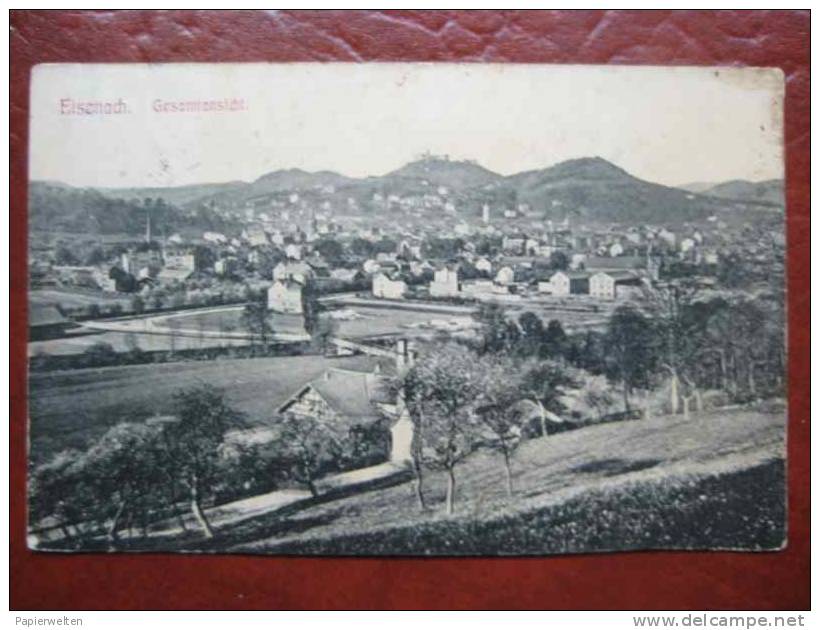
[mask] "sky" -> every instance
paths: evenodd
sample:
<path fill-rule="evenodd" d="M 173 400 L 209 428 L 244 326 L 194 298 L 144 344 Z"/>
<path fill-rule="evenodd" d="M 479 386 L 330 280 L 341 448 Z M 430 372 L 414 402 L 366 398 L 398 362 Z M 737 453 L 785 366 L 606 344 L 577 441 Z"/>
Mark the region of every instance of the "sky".
<path fill-rule="evenodd" d="M 567 159 L 601 156 L 644 180 L 670 185 L 738 179 L 759 180 L 783 177 L 782 121 L 783 77 L 776 69 L 488 64 L 48 64 L 35 67 L 32 79 L 30 177 L 81 186 L 108 187 L 166 186 L 254 179 L 275 169 L 331 170 L 350 176 L 382 175 L 428 152 L 473 160 L 503 175 L 547 167 Z M 171 103 L 223 101 L 234 105 L 230 111 L 168 112 Z M 77 114 L 77 103 L 106 103 L 123 113 Z"/>

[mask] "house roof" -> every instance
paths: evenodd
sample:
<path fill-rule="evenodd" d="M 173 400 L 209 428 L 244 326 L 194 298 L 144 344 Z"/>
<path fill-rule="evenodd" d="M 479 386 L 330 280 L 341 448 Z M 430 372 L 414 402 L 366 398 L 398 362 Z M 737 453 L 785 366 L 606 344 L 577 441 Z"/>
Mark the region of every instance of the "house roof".
<path fill-rule="evenodd" d="M 622 256 L 612 257 L 590 256 L 585 261 L 586 269 L 603 270 L 645 269 L 647 266 L 646 258 L 642 256 Z"/>
<path fill-rule="evenodd" d="M 603 270 L 596 273 L 595 275 L 601 274 L 605 274 L 611 278 L 616 282 L 635 281 L 639 281 L 640 277 L 635 273 L 631 271 L 625 270 L 621 270 L 605 271 Z"/>
<path fill-rule="evenodd" d="M 553 277 L 559 274 L 565 275 L 567 277 L 571 280 L 586 279 L 590 277 L 589 273 L 581 271 L 557 271 L 550 277 Z"/>
<path fill-rule="evenodd" d="M 396 404 L 396 397 L 389 392 L 387 380 L 376 372 L 361 372 L 331 367 L 320 376 L 302 387 L 278 408 L 279 414 L 284 412 L 311 388 L 324 400 L 337 416 L 339 421 L 350 426 L 364 422 L 375 422 L 383 417 L 377 404 Z"/>

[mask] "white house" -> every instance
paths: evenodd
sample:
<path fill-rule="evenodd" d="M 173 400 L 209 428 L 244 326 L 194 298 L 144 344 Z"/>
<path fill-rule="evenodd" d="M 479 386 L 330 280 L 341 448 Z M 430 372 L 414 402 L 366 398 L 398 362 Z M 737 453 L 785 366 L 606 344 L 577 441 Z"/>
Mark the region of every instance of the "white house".
<path fill-rule="evenodd" d="M 252 246 L 265 246 L 269 244 L 268 236 L 261 226 L 251 226 L 244 229 L 242 235 L 245 240 Z"/>
<path fill-rule="evenodd" d="M 687 253 L 696 245 L 696 241 L 690 237 L 685 237 L 680 242 L 680 251 L 683 253 Z"/>
<path fill-rule="evenodd" d="M 277 281 L 268 289 L 267 298 L 268 309 L 276 312 L 285 313 L 301 314 L 303 312 L 302 301 L 302 293 L 303 285 L 296 281 L 291 279 Z"/>
<path fill-rule="evenodd" d="M 536 239 L 530 238 L 526 238 L 524 246 L 524 251 L 525 255 L 536 256 L 540 247 L 540 242 Z"/>
<path fill-rule="evenodd" d="M 515 276 L 514 271 L 510 266 L 506 266 L 501 268 L 498 272 L 495 277 L 495 282 L 501 285 L 505 286 L 513 283 Z"/>
<path fill-rule="evenodd" d="M 365 273 L 370 274 L 374 274 L 380 271 L 381 267 L 380 263 L 373 259 L 369 259 L 363 263 L 362 268 Z"/>
<path fill-rule="evenodd" d="M 287 262 L 281 262 L 273 268 L 272 277 L 274 281 L 294 280 L 304 285 L 309 278 L 313 277 L 313 270 L 306 262 L 295 262 L 289 261 Z"/>
<path fill-rule="evenodd" d="M 607 299 L 612 300 L 625 295 L 628 291 L 627 287 L 639 287 L 642 283 L 640 277 L 634 273 L 629 271 L 602 271 L 592 275 L 589 279 L 589 294 L 600 299 Z"/>
<path fill-rule="evenodd" d="M 460 291 L 459 279 L 457 270 L 445 267 L 436 271 L 434 275 L 434 279 L 430 284 L 429 289 L 431 297 L 451 297 L 458 296 Z"/>
<path fill-rule="evenodd" d="M 558 271 L 550 277 L 550 282 L 553 294 L 561 296 L 580 294 L 589 294 L 589 274 L 582 272 L 572 272 Z"/>
<path fill-rule="evenodd" d="M 624 253 L 624 249 L 620 242 L 616 242 L 609 245 L 608 252 L 609 256 L 614 257 L 622 255 Z"/>
<path fill-rule="evenodd" d="M 222 244 L 227 242 L 228 240 L 224 234 L 216 232 L 207 231 L 203 233 L 203 240 L 211 243 Z"/>
<path fill-rule="evenodd" d="M 290 243 L 285 248 L 285 253 L 288 258 L 296 260 L 300 260 L 302 257 L 302 249 L 301 245 L 294 243 Z"/>
<path fill-rule="evenodd" d="M 494 294 L 494 289 L 495 285 L 492 280 L 485 279 L 467 280 L 462 285 L 462 295 L 476 299 L 486 299 L 491 298 Z"/>
<path fill-rule="evenodd" d="M 677 238 L 675 234 L 666 228 L 662 228 L 657 234 L 658 238 L 663 241 L 669 246 L 675 248 Z"/>
<path fill-rule="evenodd" d="M 475 268 L 479 271 L 489 274 L 492 272 L 492 263 L 486 258 L 481 257 L 475 263 Z"/>
<path fill-rule="evenodd" d="M 389 299 L 401 299 L 407 291 L 407 286 L 405 282 L 400 280 L 393 280 L 383 273 L 378 273 L 373 277 L 372 290 L 374 297 Z"/>

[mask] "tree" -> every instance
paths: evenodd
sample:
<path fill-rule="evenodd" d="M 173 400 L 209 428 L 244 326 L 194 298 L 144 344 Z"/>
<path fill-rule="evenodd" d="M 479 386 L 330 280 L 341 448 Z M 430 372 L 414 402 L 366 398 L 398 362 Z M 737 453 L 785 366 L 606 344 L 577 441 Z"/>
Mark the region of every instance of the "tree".
<path fill-rule="evenodd" d="M 472 317 L 480 324 L 482 331 L 479 350 L 483 353 L 495 353 L 508 350 L 514 346 L 520 337 L 520 333 L 516 323 L 508 320 L 504 308 L 499 304 L 491 302 L 481 304 Z"/>
<path fill-rule="evenodd" d="M 603 376 L 590 376 L 583 381 L 583 402 L 596 411 L 597 416 L 597 420 L 601 420 L 606 412 L 608 412 L 613 403 L 613 396 L 607 379 Z"/>
<path fill-rule="evenodd" d="M 372 258 L 375 254 L 375 245 L 370 241 L 360 237 L 356 237 L 351 241 L 350 246 L 351 252 L 358 256 L 366 258 Z"/>
<path fill-rule="evenodd" d="M 697 289 L 694 284 L 682 281 L 678 281 L 665 286 L 647 290 L 646 295 L 646 302 L 653 319 L 659 347 L 659 357 L 658 364 L 670 375 L 670 407 L 673 414 L 678 414 L 682 375 L 692 364 L 698 348 L 697 344 L 704 322 L 700 317 L 692 317 L 688 307 L 696 301 Z"/>
<path fill-rule="evenodd" d="M 75 531 L 79 531 L 79 524 L 86 519 L 89 499 L 95 497 L 96 493 L 83 491 L 87 486 L 87 478 L 78 462 L 82 456 L 81 451 L 67 450 L 58 453 L 50 460 L 33 468 L 28 476 L 28 501 L 30 525 L 34 526 L 47 517 L 54 518 L 67 541 L 72 538 L 71 525 L 75 525 Z"/>
<path fill-rule="evenodd" d="M 550 255 L 550 267 L 554 270 L 565 270 L 569 268 L 570 261 L 568 255 L 564 251 L 560 250 L 554 250 Z"/>
<path fill-rule="evenodd" d="M 315 481 L 324 468 L 333 467 L 342 452 L 340 437 L 323 421 L 316 418 L 292 414 L 288 414 L 281 420 L 279 437 L 276 446 L 276 450 L 279 456 L 286 464 L 294 478 L 307 486 L 313 497 L 319 496 Z"/>
<path fill-rule="evenodd" d="M 560 321 L 553 319 L 548 322 L 542 337 L 543 341 L 541 351 L 541 357 L 559 358 L 566 355 L 568 348 L 568 339 L 566 334 Z"/>
<path fill-rule="evenodd" d="M 318 299 L 318 288 L 315 281 L 312 277 L 307 277 L 302 290 L 302 306 L 305 331 L 310 335 L 314 334 L 319 322 L 320 305 Z"/>
<path fill-rule="evenodd" d="M 472 411 L 474 403 L 481 390 L 480 380 L 475 374 L 477 355 L 460 344 L 448 343 L 429 349 L 418 358 L 413 367 L 420 391 L 424 392 L 424 422 L 422 428 L 422 451 L 425 463 L 431 467 L 444 470 L 447 474 L 446 509 L 448 515 L 454 512 L 456 484 L 455 471 L 457 464 L 473 451 L 478 441 L 477 425 Z"/>
<path fill-rule="evenodd" d="M 55 252 L 55 264 L 63 266 L 72 266 L 79 265 L 80 261 L 72 249 L 64 245 L 60 245 Z"/>
<path fill-rule="evenodd" d="M 118 360 L 118 355 L 112 345 L 106 342 L 99 341 L 93 344 L 84 350 L 83 355 L 91 366 L 104 366 L 113 364 Z"/>
<path fill-rule="evenodd" d="M 519 353 L 525 356 L 536 356 L 540 354 L 542 344 L 545 330 L 541 318 L 530 311 L 526 311 L 519 316 L 518 323 L 521 334 L 517 347 Z"/>
<path fill-rule="evenodd" d="M 108 521 L 107 536 L 112 544 L 118 540 L 118 531 L 126 514 L 139 520 L 145 533 L 152 512 L 168 502 L 168 497 L 158 498 L 159 482 L 158 473 L 161 469 L 158 463 L 162 456 L 158 429 L 145 423 L 122 422 L 109 429 L 100 439 L 79 461 L 86 471 L 95 481 L 100 513 L 97 519 Z"/>
<path fill-rule="evenodd" d="M 326 316 L 320 317 L 311 334 L 311 343 L 318 352 L 327 353 L 333 346 L 332 341 L 337 332 L 339 327 L 337 322 L 331 318 Z"/>
<path fill-rule="evenodd" d="M 145 301 L 139 295 L 135 295 L 135 296 L 131 298 L 131 310 L 135 312 L 138 315 L 145 310 Z"/>
<path fill-rule="evenodd" d="M 84 261 L 85 265 L 91 266 L 95 266 L 100 264 L 104 262 L 107 258 L 105 253 L 103 249 L 98 245 L 92 248 L 86 255 Z"/>
<path fill-rule="evenodd" d="M 487 433 L 484 443 L 502 454 L 505 473 L 505 484 L 507 495 L 511 497 L 513 493 L 511 462 L 512 455 L 521 442 L 524 426 L 528 418 L 516 404 L 522 400 L 521 389 L 516 378 L 518 371 L 516 366 L 507 358 L 491 359 L 486 355 L 479 363 L 481 387 L 482 391 L 476 403 L 476 412 Z"/>
<path fill-rule="evenodd" d="M 256 301 L 246 304 L 243 308 L 240 320 L 242 327 L 254 338 L 258 338 L 262 345 L 267 346 L 268 339 L 275 333 L 271 324 L 267 305 L 262 301 Z"/>
<path fill-rule="evenodd" d="M 131 274 L 126 272 L 117 266 L 113 266 L 109 271 L 108 278 L 115 280 L 115 288 L 117 292 L 131 293 L 139 289 L 139 284 L 136 278 Z"/>
<path fill-rule="evenodd" d="M 203 385 L 178 391 L 174 396 L 173 404 L 176 421 L 167 423 L 163 432 L 177 479 L 187 489 L 192 512 L 207 537 L 213 537 L 213 531 L 202 509 L 202 502 L 212 490 L 219 466 L 219 449 L 228 431 L 243 424 L 243 416 L 227 403 L 222 391 Z"/>
<path fill-rule="evenodd" d="M 630 394 L 634 388 L 647 386 L 650 374 L 654 366 L 655 358 L 653 350 L 654 338 L 650 323 L 640 311 L 630 306 L 619 306 L 610 317 L 605 344 L 609 360 L 608 371 L 609 375 L 621 382 L 625 411 L 630 412 Z"/>
<path fill-rule="evenodd" d="M 323 238 L 314 244 L 314 250 L 318 252 L 328 263 L 334 266 L 338 265 L 344 259 L 344 248 L 341 243 L 331 238 Z"/>
<path fill-rule="evenodd" d="M 216 261 L 216 255 L 212 248 L 205 245 L 197 245 L 193 250 L 196 270 L 200 271 L 213 268 L 214 264 Z"/>
<path fill-rule="evenodd" d="M 533 401 L 539 409 L 541 436 L 547 436 L 547 412 L 558 413 L 562 411 L 559 398 L 563 392 L 563 388 L 573 383 L 567 369 L 555 362 L 547 360 L 533 361 L 520 367 L 522 374 L 519 385 L 521 397 Z"/>
<path fill-rule="evenodd" d="M 409 415 L 413 426 L 413 433 L 411 445 L 411 459 L 414 476 L 414 492 L 420 510 L 424 511 L 426 507 L 423 482 L 424 478 L 423 467 L 423 437 L 425 430 L 425 404 L 428 398 L 428 384 L 425 380 L 423 372 L 414 364 L 400 372 L 392 383 L 392 389 Z"/>

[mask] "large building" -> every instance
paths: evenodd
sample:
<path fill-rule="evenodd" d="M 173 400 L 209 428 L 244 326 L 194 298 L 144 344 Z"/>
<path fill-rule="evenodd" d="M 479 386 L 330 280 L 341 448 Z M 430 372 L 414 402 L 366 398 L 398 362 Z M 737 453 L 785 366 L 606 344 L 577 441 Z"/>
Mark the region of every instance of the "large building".
<path fill-rule="evenodd" d="M 658 259 L 652 256 L 647 255 L 645 256 L 589 256 L 583 263 L 586 270 L 592 273 L 600 271 L 626 271 L 643 272 L 651 278 L 657 280 L 660 266 Z"/>
<path fill-rule="evenodd" d="M 405 282 L 401 280 L 394 280 L 382 273 L 378 273 L 373 277 L 372 288 L 372 292 L 374 297 L 389 299 L 399 299 L 403 298 L 407 290 L 407 286 Z"/>
<path fill-rule="evenodd" d="M 194 254 L 190 252 L 183 251 L 179 252 L 166 252 L 163 257 L 164 259 L 164 266 L 160 271 L 157 277 L 161 281 L 181 281 L 187 279 L 196 269 L 196 262 Z"/>
<path fill-rule="evenodd" d="M 432 297 L 455 297 L 459 295 L 460 289 L 458 270 L 447 267 L 435 271 L 433 282 L 430 283 L 429 292 Z"/>
<path fill-rule="evenodd" d="M 624 297 L 631 291 L 638 290 L 643 283 L 641 279 L 636 273 L 629 271 L 602 271 L 592 275 L 589 280 L 589 292 L 592 297 L 611 300 Z"/>
<path fill-rule="evenodd" d="M 551 291 L 553 295 L 561 296 L 576 295 L 585 295 L 589 293 L 590 282 L 588 273 L 582 272 L 576 272 L 558 271 L 550 277 Z"/>
<path fill-rule="evenodd" d="M 280 313 L 303 314 L 303 304 L 302 297 L 303 285 L 295 280 L 289 279 L 275 281 L 268 290 L 267 297 L 267 305 L 269 310 Z"/>

